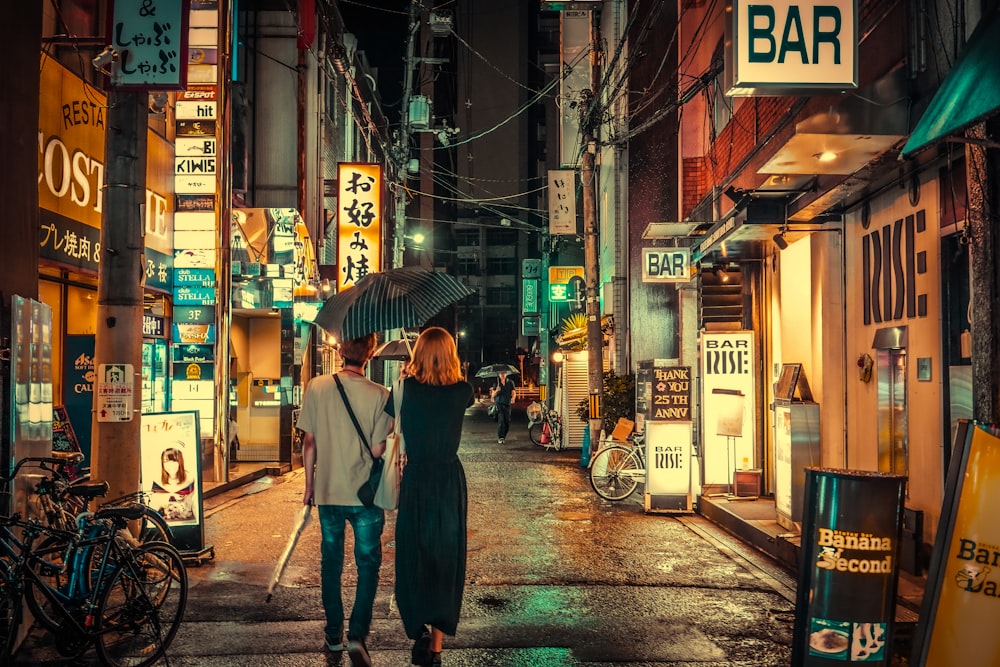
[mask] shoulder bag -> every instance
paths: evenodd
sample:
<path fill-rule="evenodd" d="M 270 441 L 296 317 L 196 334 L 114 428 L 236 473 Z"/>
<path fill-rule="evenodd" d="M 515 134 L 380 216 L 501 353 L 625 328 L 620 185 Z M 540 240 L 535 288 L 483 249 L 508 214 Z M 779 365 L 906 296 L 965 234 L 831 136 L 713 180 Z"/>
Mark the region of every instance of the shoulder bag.
<path fill-rule="evenodd" d="M 394 510 L 398 508 L 400 483 L 405 460 L 405 442 L 403 438 L 401 424 L 401 410 L 404 380 L 401 378 L 396 384 L 393 392 L 394 412 L 395 418 L 393 432 L 387 437 L 386 448 L 383 458 L 385 464 L 382 476 L 376 492 L 374 501 L 376 505 L 387 510 Z"/>
<path fill-rule="evenodd" d="M 364 446 L 372 460 L 372 465 L 368 479 L 357 491 L 358 498 L 367 509 L 375 506 L 374 497 L 383 472 L 384 460 L 373 456 L 367 439 L 353 411 L 339 376 L 335 374 L 334 378 L 349 415 Z"/>

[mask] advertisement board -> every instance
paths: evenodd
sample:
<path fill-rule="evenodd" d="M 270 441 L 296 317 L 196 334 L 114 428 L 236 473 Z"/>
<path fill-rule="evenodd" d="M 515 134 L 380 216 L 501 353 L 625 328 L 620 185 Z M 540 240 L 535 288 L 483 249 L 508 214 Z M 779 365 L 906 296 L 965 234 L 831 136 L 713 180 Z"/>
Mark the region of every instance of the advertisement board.
<path fill-rule="evenodd" d="M 892 641 L 898 579 L 898 562 L 906 476 L 878 472 L 806 468 L 805 507 L 802 534 L 791 664 L 801 667 L 816 667 L 843 664 L 889 665 L 892 657 Z"/>
<path fill-rule="evenodd" d="M 1000 526 L 996 519 L 995 509 L 1000 501 L 1000 438 L 965 420 L 960 420 L 956 438 L 956 449 L 948 475 L 941 519 L 933 551 L 914 644 L 913 664 L 922 667 L 949 667 L 953 665 L 1000 665 L 1000 634 L 996 630 L 996 620 L 1000 602 Z"/>
<path fill-rule="evenodd" d="M 167 413 L 145 413 L 141 417 L 140 454 L 140 487 L 150 495 L 149 505 L 161 513 L 167 522 L 180 551 L 201 550 L 203 542 L 203 527 L 199 417 L 197 412 L 171 412 Z"/>
<path fill-rule="evenodd" d="M 755 461 L 756 418 L 753 407 L 756 403 L 754 331 L 735 331 L 734 332 L 702 333 L 701 338 L 702 421 L 704 485 L 730 488 L 737 463 L 746 459 L 751 463 Z"/>

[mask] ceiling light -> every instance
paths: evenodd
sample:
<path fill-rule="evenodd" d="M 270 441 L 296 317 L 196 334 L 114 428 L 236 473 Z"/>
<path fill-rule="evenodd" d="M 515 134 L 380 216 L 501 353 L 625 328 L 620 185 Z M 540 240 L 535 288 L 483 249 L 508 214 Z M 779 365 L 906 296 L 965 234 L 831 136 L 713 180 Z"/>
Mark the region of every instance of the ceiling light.
<path fill-rule="evenodd" d="M 773 241 L 780 250 L 784 250 L 788 248 L 788 243 L 784 236 L 784 230 L 773 236 Z"/>
<path fill-rule="evenodd" d="M 831 162 L 837 159 L 838 155 L 836 152 L 830 151 L 824 151 L 815 155 L 816 159 L 820 162 L 826 163 Z"/>
<path fill-rule="evenodd" d="M 722 266 L 716 267 L 712 272 L 720 283 L 728 283 L 729 279 L 729 275 L 728 274 Z"/>

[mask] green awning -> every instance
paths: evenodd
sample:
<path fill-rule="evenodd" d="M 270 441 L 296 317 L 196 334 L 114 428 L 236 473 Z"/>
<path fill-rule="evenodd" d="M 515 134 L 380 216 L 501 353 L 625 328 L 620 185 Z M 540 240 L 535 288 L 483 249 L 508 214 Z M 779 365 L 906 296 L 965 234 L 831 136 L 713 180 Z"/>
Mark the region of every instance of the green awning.
<path fill-rule="evenodd" d="M 926 110 L 902 150 L 902 157 L 906 158 L 936 141 L 961 130 L 995 112 L 1000 106 L 1000 9 L 996 9 L 982 19 L 970 38 L 963 52 L 935 94 Z"/>

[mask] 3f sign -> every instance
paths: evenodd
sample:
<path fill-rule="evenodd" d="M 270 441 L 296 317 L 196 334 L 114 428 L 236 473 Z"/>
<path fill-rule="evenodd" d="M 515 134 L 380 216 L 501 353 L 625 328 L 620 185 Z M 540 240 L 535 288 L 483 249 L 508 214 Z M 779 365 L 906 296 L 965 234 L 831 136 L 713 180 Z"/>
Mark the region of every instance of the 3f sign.
<path fill-rule="evenodd" d="M 735 87 L 755 88 L 833 87 L 837 88 L 856 87 L 857 77 L 856 55 L 857 51 L 856 9 L 854 0 L 821 0 L 816 2 L 787 0 L 736 0 L 734 13 Z"/>

